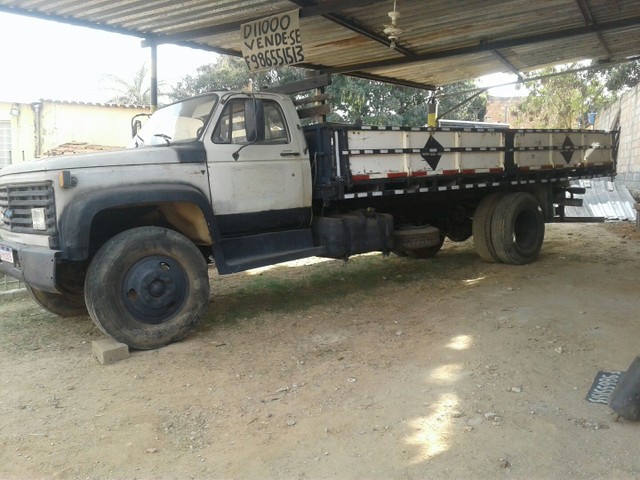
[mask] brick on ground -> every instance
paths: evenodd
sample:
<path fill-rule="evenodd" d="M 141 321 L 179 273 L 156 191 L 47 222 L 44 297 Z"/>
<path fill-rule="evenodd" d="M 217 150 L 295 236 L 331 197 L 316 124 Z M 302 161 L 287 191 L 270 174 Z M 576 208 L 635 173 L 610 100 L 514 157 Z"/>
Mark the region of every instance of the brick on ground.
<path fill-rule="evenodd" d="M 92 352 L 100 364 L 106 365 L 115 363 L 129 357 L 129 351 L 128 346 L 113 339 L 108 338 L 106 339 L 96 340 L 92 342 Z"/>

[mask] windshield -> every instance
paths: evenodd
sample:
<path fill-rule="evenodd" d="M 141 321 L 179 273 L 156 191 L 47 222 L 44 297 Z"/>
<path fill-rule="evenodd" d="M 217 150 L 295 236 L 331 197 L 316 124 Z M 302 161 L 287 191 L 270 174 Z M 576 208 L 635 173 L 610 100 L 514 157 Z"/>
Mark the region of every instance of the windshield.
<path fill-rule="evenodd" d="M 137 147 L 155 145 L 165 145 L 177 142 L 192 141 L 198 139 L 204 128 L 211 112 L 217 103 L 219 97 L 215 94 L 208 94 L 178 102 L 159 109 L 153 114 L 138 133 L 132 139 L 131 147 Z"/>

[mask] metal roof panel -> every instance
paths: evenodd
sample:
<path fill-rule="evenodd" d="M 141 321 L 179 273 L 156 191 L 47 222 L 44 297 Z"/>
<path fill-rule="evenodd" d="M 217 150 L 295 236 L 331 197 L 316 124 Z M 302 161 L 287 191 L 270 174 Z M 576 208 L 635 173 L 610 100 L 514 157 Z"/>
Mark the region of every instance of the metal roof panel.
<path fill-rule="evenodd" d="M 330 72 L 376 75 L 406 84 L 439 85 L 499 71 L 528 71 L 554 63 L 566 63 L 577 59 L 618 60 L 640 55 L 640 1 L 633 0 L 397 0 L 396 6 L 400 16 L 396 25 L 402 29 L 395 49 L 390 48 L 384 29 L 391 21 L 388 15 L 395 3 L 391 0 L 187 0 L 177 2 L 170 0 L 0 0 L 0 11 L 29 15 L 138 36 L 149 43 L 173 43 L 240 55 L 241 50 L 240 33 L 241 23 L 294 9 L 300 9 L 302 35 L 307 65 Z"/>

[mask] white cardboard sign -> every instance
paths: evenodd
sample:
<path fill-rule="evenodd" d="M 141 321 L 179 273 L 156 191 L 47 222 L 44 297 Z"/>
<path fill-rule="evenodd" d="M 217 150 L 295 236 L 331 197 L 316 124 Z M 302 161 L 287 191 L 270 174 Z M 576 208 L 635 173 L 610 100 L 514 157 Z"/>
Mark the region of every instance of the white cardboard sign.
<path fill-rule="evenodd" d="M 287 65 L 291 65 L 304 62 L 304 53 L 302 45 L 299 24 L 299 9 L 268 17 L 241 25 L 242 49 L 243 57 L 250 71 L 255 71 L 272 69 Z"/>

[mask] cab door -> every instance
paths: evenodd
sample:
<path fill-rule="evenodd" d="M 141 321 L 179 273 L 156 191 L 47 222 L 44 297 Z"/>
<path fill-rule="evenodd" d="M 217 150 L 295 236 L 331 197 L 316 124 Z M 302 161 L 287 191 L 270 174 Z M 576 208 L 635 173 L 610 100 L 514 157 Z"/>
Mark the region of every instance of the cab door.
<path fill-rule="evenodd" d="M 207 154 L 212 203 L 220 231 L 223 236 L 230 236 L 305 227 L 311 222 L 311 202 L 310 167 L 306 151 L 306 145 L 298 125 L 298 118 L 287 118 L 286 110 L 295 110 L 292 105 L 285 110 L 274 98 L 263 98 L 253 95 L 241 95 L 227 99 L 214 120 L 210 136 L 205 142 Z"/>

